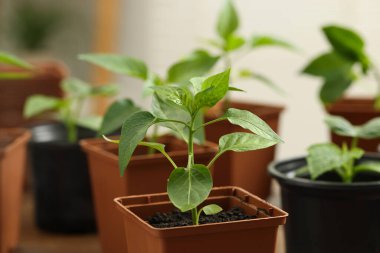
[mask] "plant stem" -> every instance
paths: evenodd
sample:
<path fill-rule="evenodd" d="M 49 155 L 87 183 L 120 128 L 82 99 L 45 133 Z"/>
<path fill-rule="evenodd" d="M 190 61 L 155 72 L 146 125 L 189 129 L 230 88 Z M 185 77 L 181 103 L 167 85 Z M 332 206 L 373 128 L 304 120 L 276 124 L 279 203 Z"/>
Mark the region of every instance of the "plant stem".
<path fill-rule="evenodd" d="M 157 142 L 158 136 L 158 125 L 154 125 L 153 127 L 153 131 L 152 136 L 149 138 L 149 142 Z M 148 150 L 148 154 L 153 154 L 155 153 L 155 149 L 151 147 L 149 147 Z"/>
<path fill-rule="evenodd" d="M 197 208 L 194 208 L 190 211 L 192 211 L 192 216 L 193 224 L 195 225 L 199 225 L 199 220 L 197 219 L 199 219 L 198 215 Z"/>
<path fill-rule="evenodd" d="M 377 83 L 378 88 L 377 95 L 378 96 L 380 96 L 380 72 L 376 65 L 372 63 L 372 65 L 374 77 Z"/>
<path fill-rule="evenodd" d="M 191 122 L 189 130 L 188 149 L 188 163 L 187 168 L 190 172 L 194 165 L 194 147 L 193 138 L 195 130 L 194 129 L 195 118 L 196 114 L 191 116 Z M 194 225 L 197 225 L 197 207 L 196 207 L 192 209 L 192 220 Z"/>

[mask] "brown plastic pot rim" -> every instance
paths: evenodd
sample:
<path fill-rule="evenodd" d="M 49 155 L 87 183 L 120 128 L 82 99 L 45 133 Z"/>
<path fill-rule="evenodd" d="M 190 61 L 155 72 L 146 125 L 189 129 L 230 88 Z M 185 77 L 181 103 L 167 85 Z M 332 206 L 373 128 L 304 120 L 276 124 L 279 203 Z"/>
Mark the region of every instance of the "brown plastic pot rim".
<path fill-rule="evenodd" d="M 79 143 L 83 150 L 87 153 L 95 153 L 106 158 L 118 163 L 118 156 L 102 148 L 102 144 L 113 144 L 107 142 L 101 138 L 93 138 L 91 139 L 85 139 L 80 141 Z M 132 155 L 131 162 L 146 161 L 162 158 L 164 156 L 160 153 L 153 154 L 137 155 Z M 218 150 L 217 145 L 214 143 L 209 141 L 205 141 L 205 144 L 200 146 L 205 150 L 207 154 L 213 153 L 211 154 L 215 154 Z M 187 154 L 187 150 L 183 150 L 179 151 L 168 151 L 169 157 L 183 156 Z M 174 138 L 180 140 L 173 136 L 169 135 L 165 135 L 164 138 Z M 195 154 L 203 153 L 201 151 L 194 150 Z"/>
<path fill-rule="evenodd" d="M 3 131 L 14 132 L 16 136 L 13 139 L 10 143 L 3 148 L 0 149 L 0 159 L 7 153 L 12 152 L 15 148 L 23 143 L 25 143 L 31 138 L 31 134 L 27 129 L 21 128 L 3 128 L 5 129 L 0 129 L 0 131 Z"/>
<path fill-rule="evenodd" d="M 313 189 L 317 188 L 329 190 L 333 189 L 336 190 L 341 190 L 345 191 L 350 190 L 364 189 L 379 188 L 380 186 L 380 181 L 362 182 L 354 182 L 347 184 L 348 183 L 338 182 L 320 181 L 316 180 L 314 181 L 309 179 L 296 177 L 290 177 L 285 173 L 279 171 L 278 167 L 283 166 L 287 164 L 295 162 L 306 161 L 306 156 L 299 156 L 299 157 L 278 161 L 274 161 L 269 164 L 268 169 L 270 175 L 280 182 L 280 184 L 284 184 L 298 186 L 300 187 Z M 380 155 L 377 153 L 366 153 L 363 157 L 371 158 L 380 160 Z"/>
<path fill-rule="evenodd" d="M 363 97 L 346 97 L 329 105 L 325 106 L 325 110 L 331 114 L 350 113 L 371 114 L 375 114 L 380 112 L 379 110 L 375 110 L 374 106 L 374 102 L 375 102 L 373 98 Z"/>
<path fill-rule="evenodd" d="M 152 206 L 156 206 L 168 204 L 172 203 L 169 201 L 159 201 L 163 196 L 167 196 L 167 193 L 146 194 L 142 195 L 135 195 L 115 198 L 114 201 L 118 209 L 126 215 L 129 215 L 133 217 L 134 221 L 141 224 L 142 223 L 146 230 L 153 232 L 159 232 L 185 230 L 198 230 L 204 228 L 215 228 L 228 226 L 233 225 L 246 224 L 250 223 L 251 224 L 257 223 L 265 221 L 272 221 L 276 224 L 269 224 L 266 226 L 259 226 L 262 227 L 268 227 L 277 226 L 285 224 L 284 219 L 288 218 L 288 213 L 263 200 L 255 195 L 252 194 L 239 187 L 231 186 L 223 186 L 221 187 L 214 187 L 212 191 L 216 191 L 231 190 L 232 192 L 239 191 L 245 194 L 245 196 L 250 196 L 257 200 L 263 204 L 276 211 L 280 215 L 262 217 L 253 219 L 233 221 L 225 222 L 202 224 L 195 226 L 196 225 L 165 228 L 156 228 L 151 225 L 129 209 L 135 207 Z M 148 201 L 154 199 L 158 200 L 158 202 L 148 203 L 142 204 L 144 203 L 133 204 L 127 205 L 123 205 L 123 201 L 127 199 L 132 199 L 135 198 L 146 198 Z M 240 197 L 236 196 L 222 196 L 212 195 L 206 200 L 213 200 L 227 197 L 238 198 Z M 238 199 L 248 206 L 252 207 L 253 204 L 245 203 L 245 201 L 241 199 Z"/>

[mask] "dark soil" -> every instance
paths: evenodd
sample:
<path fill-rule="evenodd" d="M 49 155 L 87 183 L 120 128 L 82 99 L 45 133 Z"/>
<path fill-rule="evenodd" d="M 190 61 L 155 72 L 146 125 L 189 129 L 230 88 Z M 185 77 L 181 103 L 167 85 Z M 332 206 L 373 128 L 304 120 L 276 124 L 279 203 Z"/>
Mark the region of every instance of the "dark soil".
<path fill-rule="evenodd" d="M 173 227 L 188 226 L 193 225 L 192 219 L 191 212 L 187 212 L 183 213 L 178 210 L 176 210 L 169 213 L 156 213 L 155 215 L 148 218 L 148 223 L 154 227 L 159 228 L 168 228 Z M 240 207 L 236 207 L 226 211 L 222 211 L 217 214 L 213 215 L 206 215 L 203 213 L 201 214 L 199 222 L 201 224 L 216 223 L 241 220 L 254 219 L 258 217 L 254 215 L 247 215 Z"/>

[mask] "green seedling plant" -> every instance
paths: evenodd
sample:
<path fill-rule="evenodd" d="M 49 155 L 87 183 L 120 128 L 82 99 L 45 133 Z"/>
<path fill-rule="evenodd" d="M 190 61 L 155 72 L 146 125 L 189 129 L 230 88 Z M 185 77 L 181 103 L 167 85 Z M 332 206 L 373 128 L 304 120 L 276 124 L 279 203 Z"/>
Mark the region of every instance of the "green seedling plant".
<path fill-rule="evenodd" d="M 380 173 L 380 162 L 363 162 L 358 164 L 356 161 L 364 155 L 364 150 L 358 147 L 359 139 L 371 139 L 380 137 L 380 117 L 375 118 L 360 126 L 355 126 L 342 117 L 336 116 L 327 116 L 325 121 L 332 130 L 335 133 L 342 136 L 351 137 L 352 139 L 350 146 L 345 143 L 340 147 L 335 144 L 331 143 L 315 144 L 308 148 L 307 163 L 307 167 L 302 169 L 298 172 L 303 173 L 308 171 L 312 179 L 316 180 L 322 175 L 328 172 L 334 171 L 341 177 L 343 182 L 351 184 L 358 173 L 367 172 L 371 172 Z"/>
<path fill-rule="evenodd" d="M 218 57 L 210 55 L 206 51 L 198 50 L 180 60 L 169 67 L 165 76 L 160 76 L 147 66 L 144 61 L 132 57 L 113 54 L 82 54 L 78 58 L 110 71 L 114 73 L 123 75 L 141 80 L 144 84 L 143 95 L 148 96 L 153 95 L 153 88 L 174 84 L 187 84 L 191 77 L 196 76 L 202 76 L 209 72 L 210 70 L 218 60 Z M 109 108 L 105 114 L 104 120 L 100 129 L 100 134 L 107 134 L 116 130 L 121 127 L 126 117 L 141 109 L 130 99 L 122 99 L 114 102 Z M 157 128 L 155 128 L 151 137 L 153 140 L 157 139 Z M 203 138 L 200 134 L 198 138 Z"/>
<path fill-rule="evenodd" d="M 27 62 L 15 56 L 3 51 L 0 51 L 0 65 L 8 66 L 17 67 L 23 70 L 24 71 L 16 71 L 18 72 L 10 71 L 5 71 L 5 70 L 0 72 L 0 80 L 20 79 L 27 78 L 31 76 L 31 72 L 33 68 L 33 66 Z"/>
<path fill-rule="evenodd" d="M 323 81 L 319 94 L 320 100 L 327 105 L 332 103 L 343 97 L 344 93 L 357 81 L 366 76 L 372 75 L 377 83 L 378 89 L 375 98 L 375 108 L 380 109 L 380 73 L 372 58 L 367 54 L 365 42 L 361 36 L 357 32 L 345 27 L 334 25 L 329 25 L 322 28 L 323 33 L 332 48 L 329 51 L 318 56 L 314 59 L 303 69 L 303 73 L 321 78 Z"/>
<path fill-rule="evenodd" d="M 92 97 L 105 96 L 111 96 L 116 94 L 117 90 L 117 85 L 104 85 L 95 87 L 81 80 L 73 78 L 69 78 L 62 81 L 61 85 L 61 89 L 65 92 L 66 96 L 64 98 L 41 95 L 34 95 L 28 98 L 24 107 L 24 118 L 30 118 L 35 117 L 44 113 L 50 112 L 54 112 L 53 118 L 63 122 L 67 130 L 67 135 L 68 141 L 72 143 L 77 141 L 78 138 L 77 133 L 77 126 L 81 126 L 96 131 L 99 129 L 102 118 L 98 116 L 89 116 L 85 117 L 81 116 L 82 109 L 86 100 Z"/>
<path fill-rule="evenodd" d="M 240 35 L 238 31 L 240 23 L 239 19 L 239 15 L 231 0 L 225 0 L 222 8 L 219 13 L 216 26 L 216 31 L 217 35 L 216 39 L 206 39 L 205 41 L 208 45 L 217 50 L 218 62 L 222 62 L 226 69 L 232 67 L 242 58 L 259 49 L 269 47 L 277 47 L 293 51 L 297 50 L 293 45 L 286 41 L 269 35 L 257 35 L 247 38 Z M 269 78 L 262 74 L 248 68 L 244 68 L 237 71 L 236 77 L 255 80 L 284 95 L 284 90 Z"/>
<path fill-rule="evenodd" d="M 172 204 L 183 212 L 191 211 L 194 225 L 198 225 L 200 216 L 203 211 L 206 215 L 215 214 L 223 209 L 215 204 L 199 207 L 208 197 L 213 185 L 210 169 L 216 160 L 224 153 L 230 151 L 241 152 L 266 148 L 281 142 L 280 138 L 262 119 L 248 111 L 230 108 L 219 118 L 196 126 L 197 116 L 203 109 L 212 107 L 225 96 L 229 88 L 229 70 L 212 76 L 205 79 L 193 78 L 188 86 L 158 86 L 154 88 L 154 98 L 151 112 L 145 111 L 136 112 L 125 120 L 123 124 L 120 140 L 109 140 L 119 144 L 119 165 L 121 176 L 126 170 L 132 155 L 137 146 L 145 146 L 153 148 L 162 153 L 169 161 L 173 167 L 167 183 L 167 191 Z M 232 133 L 222 136 L 219 140 L 219 149 L 215 156 L 207 165 L 195 163 L 194 150 L 194 135 L 208 125 L 225 120 L 248 130 L 253 133 L 241 132 Z M 166 152 L 163 144 L 143 141 L 148 129 L 157 124 L 170 128 L 178 133 L 188 145 L 188 161 L 186 167 L 179 167 Z"/>

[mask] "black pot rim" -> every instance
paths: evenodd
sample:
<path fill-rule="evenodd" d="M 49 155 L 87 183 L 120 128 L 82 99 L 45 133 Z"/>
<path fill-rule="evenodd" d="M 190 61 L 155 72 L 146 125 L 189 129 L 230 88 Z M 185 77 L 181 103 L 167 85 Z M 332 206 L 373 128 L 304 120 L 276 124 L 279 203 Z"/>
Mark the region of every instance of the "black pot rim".
<path fill-rule="evenodd" d="M 302 187 L 305 188 L 313 188 L 343 190 L 354 190 L 358 189 L 379 188 L 380 186 L 380 181 L 362 182 L 345 183 L 341 182 L 318 181 L 314 181 L 309 179 L 294 177 L 288 177 L 283 173 L 279 171 L 276 167 L 283 165 L 281 164 L 286 164 L 302 160 L 306 160 L 306 156 L 299 156 L 299 157 L 278 161 L 274 161 L 270 163 L 268 171 L 271 176 L 278 180 L 280 184 L 284 184 Z M 380 162 L 380 155 L 375 153 L 366 153 L 362 158 L 377 158 Z"/>

